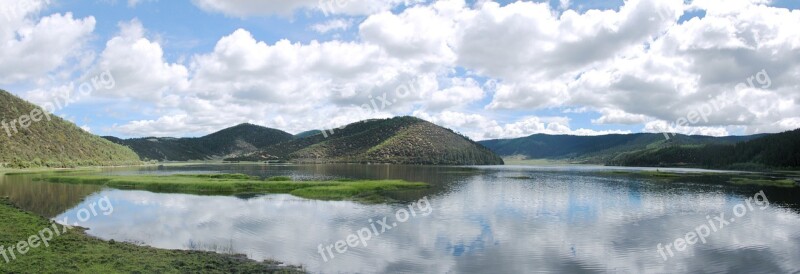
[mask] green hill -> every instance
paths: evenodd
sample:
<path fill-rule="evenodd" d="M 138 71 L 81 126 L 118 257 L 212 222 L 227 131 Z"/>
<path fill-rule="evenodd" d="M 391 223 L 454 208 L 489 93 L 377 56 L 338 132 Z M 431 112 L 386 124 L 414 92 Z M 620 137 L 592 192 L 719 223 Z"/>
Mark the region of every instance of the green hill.
<path fill-rule="evenodd" d="M 630 166 L 692 166 L 710 168 L 750 169 L 763 169 L 772 168 L 795 169 L 800 167 L 800 129 L 776 134 L 758 135 L 759 138 L 737 143 L 717 144 L 709 144 L 696 146 L 678 145 L 623 153 L 611 160 L 608 164 Z"/>
<path fill-rule="evenodd" d="M 566 160 L 589 163 L 603 164 L 612 160 L 621 153 L 649 150 L 677 146 L 716 144 L 731 144 L 761 137 L 762 135 L 721 137 L 677 135 L 666 139 L 663 134 L 645 133 L 637 134 L 621 134 L 593 136 L 549 135 L 537 134 L 522 138 L 480 141 L 480 143 L 502 156 L 519 156 L 530 159 L 543 159 Z"/>
<path fill-rule="evenodd" d="M 460 165 L 490 165 L 503 164 L 502 159 L 485 147 L 448 129 L 414 117 L 397 117 L 399 118 L 368 120 L 351 124 L 342 128 L 293 140 L 264 148 L 263 152 L 278 158 L 294 162 L 309 163 L 380 163 L 403 164 Z"/>
<path fill-rule="evenodd" d="M 4 124 L 0 129 L 0 166 L 16 168 L 43 167 L 67 167 L 105 165 L 121 165 L 140 164 L 139 157 L 131 150 L 89 133 L 78 127 L 74 124 L 54 115 L 43 114 L 41 108 L 0 89 L 0 118 Z"/>
<path fill-rule="evenodd" d="M 130 147 L 144 160 L 177 161 L 219 159 L 227 157 L 235 157 L 255 152 L 260 148 L 290 140 L 294 138 L 291 134 L 278 130 L 251 124 L 241 124 L 200 138 L 158 138 L 154 137 L 129 139 L 125 140 L 114 137 L 104 137 L 113 142 Z"/>

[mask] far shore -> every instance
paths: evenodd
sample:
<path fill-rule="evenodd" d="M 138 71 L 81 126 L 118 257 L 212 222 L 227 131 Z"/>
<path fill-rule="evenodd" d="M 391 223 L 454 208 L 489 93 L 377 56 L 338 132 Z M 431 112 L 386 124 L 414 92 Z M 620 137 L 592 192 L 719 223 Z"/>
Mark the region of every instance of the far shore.
<path fill-rule="evenodd" d="M 122 168 L 145 167 L 170 166 L 173 167 L 203 165 L 269 165 L 274 166 L 297 165 L 315 165 L 308 163 L 295 163 L 291 162 L 281 163 L 271 163 L 247 161 L 235 162 L 224 161 L 220 160 L 171 161 L 163 162 L 144 162 L 140 165 L 95 166 L 91 166 L 68 168 L 53 168 L 43 167 L 18 169 L 14 168 L 0 167 L 0 176 L 9 174 L 39 173 L 65 171 L 99 171 L 105 168 Z M 800 170 L 788 169 L 769 169 L 757 170 L 714 168 L 709 168 L 698 166 L 690 166 L 686 165 L 678 166 L 619 166 L 576 162 L 565 160 L 543 159 L 524 159 L 516 157 L 507 157 L 503 159 L 505 163 L 503 166 L 539 166 L 543 167 L 566 166 L 605 166 L 611 168 L 617 167 L 626 168 L 659 168 L 668 169 L 672 168 L 685 169 L 715 170 L 733 172 L 766 173 L 776 173 L 788 175 L 800 175 Z M 395 165 L 375 163 L 371 164 L 355 163 L 320 163 L 319 165 L 331 164 L 354 165 Z"/>

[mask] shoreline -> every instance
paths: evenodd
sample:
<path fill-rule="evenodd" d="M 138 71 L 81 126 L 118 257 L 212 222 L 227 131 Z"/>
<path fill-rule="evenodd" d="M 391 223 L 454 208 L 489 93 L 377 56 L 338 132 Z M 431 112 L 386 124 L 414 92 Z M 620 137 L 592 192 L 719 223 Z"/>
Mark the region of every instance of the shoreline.
<path fill-rule="evenodd" d="M 199 272 L 208 273 L 305 273 L 301 267 L 284 265 L 275 261 L 265 261 L 259 262 L 238 254 L 223 254 L 205 251 L 177 250 L 162 249 L 111 240 L 107 241 L 87 235 L 84 228 L 76 227 L 52 239 L 47 247 L 30 248 L 23 254 L 17 253 L 13 260 L 10 256 L 8 262 L 0 256 L 0 272 L 13 273 L 27 272 L 34 270 L 40 273 L 80 273 L 84 272 L 107 273 L 124 272 L 195 273 Z M 36 214 L 21 209 L 15 205 L 6 197 L 0 197 L 0 216 L 5 221 L 0 223 L 0 244 L 8 249 L 38 233 L 43 228 L 55 227 L 62 228 L 65 227 Z"/>

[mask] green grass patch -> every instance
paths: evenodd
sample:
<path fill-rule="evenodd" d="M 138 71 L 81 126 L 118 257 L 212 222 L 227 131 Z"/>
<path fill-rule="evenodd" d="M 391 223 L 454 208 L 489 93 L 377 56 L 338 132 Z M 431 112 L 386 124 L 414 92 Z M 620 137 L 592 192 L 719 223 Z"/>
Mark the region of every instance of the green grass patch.
<path fill-rule="evenodd" d="M 16 259 L 7 263 L 0 256 L 0 273 L 303 273 L 300 269 L 292 267 L 283 267 L 273 261 L 259 262 L 247 259 L 244 255 L 228 255 L 209 252 L 169 250 L 165 250 L 97 239 L 87 235 L 77 227 L 59 236 L 54 236 L 47 247 L 41 244 L 36 248 L 30 248 L 26 254 L 21 255 L 15 250 Z M 11 204 L 8 199 L 0 198 L 0 234 L 0 246 L 11 247 L 49 227 L 54 225 L 47 219 L 19 209 Z M 56 229 L 64 229 L 59 224 Z"/>
<path fill-rule="evenodd" d="M 686 173 L 672 173 L 668 172 L 652 171 L 641 171 L 636 173 L 638 174 L 637 175 L 649 177 L 666 178 L 672 178 L 689 177 L 694 176 L 694 174 Z"/>
<path fill-rule="evenodd" d="M 602 171 L 597 174 L 650 178 L 657 179 L 664 179 L 673 182 L 701 182 L 718 184 L 724 182 L 735 185 L 753 185 L 790 188 L 798 185 L 793 178 L 774 178 L 766 176 L 763 174 L 744 174 L 722 173 L 705 172 L 687 173 L 673 173 L 653 171 Z"/>
<path fill-rule="evenodd" d="M 98 167 L 82 167 L 80 168 L 67 168 L 63 169 L 47 168 L 41 168 L 19 169 L 4 169 L 0 168 L 0 175 L 14 175 L 37 174 L 44 174 L 48 173 L 59 174 L 69 173 L 84 172 L 97 172 L 102 170 Z"/>
<path fill-rule="evenodd" d="M 287 176 L 274 176 L 276 177 L 271 177 L 266 180 L 268 181 L 292 181 L 292 178 Z"/>
<path fill-rule="evenodd" d="M 246 175 L 244 174 L 176 174 L 175 176 L 194 178 L 198 178 L 219 179 L 227 179 L 248 180 L 256 180 L 259 178 L 258 177 Z"/>
<path fill-rule="evenodd" d="M 736 178 L 732 178 L 729 182 L 733 184 L 740 185 L 751 185 L 766 186 L 781 187 L 790 188 L 797 187 L 797 183 L 791 179 L 785 179 L 775 180 L 765 179 L 743 178 L 738 177 Z"/>
<path fill-rule="evenodd" d="M 255 193 L 286 193 L 305 198 L 323 200 L 352 200 L 373 202 L 383 200 L 390 200 L 385 196 L 386 192 L 414 189 L 426 188 L 429 184 L 408 182 L 399 180 L 323 181 L 295 181 L 285 180 L 289 177 L 275 177 L 264 180 L 241 174 L 180 174 L 164 176 L 146 175 L 118 176 L 86 175 L 62 175 L 49 174 L 41 176 L 40 180 L 56 183 L 101 185 L 114 188 L 146 190 L 155 192 L 205 194 L 224 194 L 229 195 Z"/>

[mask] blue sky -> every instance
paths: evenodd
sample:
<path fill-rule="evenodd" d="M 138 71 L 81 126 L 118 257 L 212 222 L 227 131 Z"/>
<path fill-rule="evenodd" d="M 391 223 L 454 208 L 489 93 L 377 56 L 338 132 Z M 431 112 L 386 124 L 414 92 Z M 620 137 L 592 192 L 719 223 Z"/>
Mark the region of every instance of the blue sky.
<path fill-rule="evenodd" d="M 552 1 L 544 3 L 507 1 L 415 1 L 381 0 L 368 7 L 355 0 L 342 0 L 340 9 L 326 15 L 315 0 L 233 1 L 206 0 L 184 1 L 59 1 L 29 0 L 34 4 L 15 10 L 19 15 L 0 31 L 0 39 L 20 43 L 0 50 L 0 55 L 30 54 L 47 58 L 48 64 L 28 69 L 32 60 L 13 58 L 0 62 L 4 67 L 23 67 L 26 74 L 0 70 L 0 87 L 40 105 L 106 70 L 117 80 L 114 88 L 79 97 L 72 91 L 73 103 L 55 112 L 96 134 L 129 137 L 162 136 L 199 136 L 247 121 L 296 133 L 306 130 L 333 127 L 367 118 L 414 115 L 480 139 L 520 137 L 536 133 L 593 135 L 597 134 L 672 131 L 695 134 L 722 135 L 776 132 L 800 127 L 800 109 L 796 99 L 797 79 L 798 32 L 787 28 L 800 21 L 797 1 L 780 0 L 684 1 Z M 375 110 L 362 108 L 377 98 L 411 82 L 420 87 L 408 98 L 395 98 L 397 103 Z M 743 90 L 734 87 L 762 71 L 770 78 L 770 86 L 755 85 Z M 700 120 L 690 119 L 707 108 L 709 100 L 722 98 L 733 103 L 712 110 Z M 58 26 L 45 26 L 47 21 L 59 21 Z"/>

